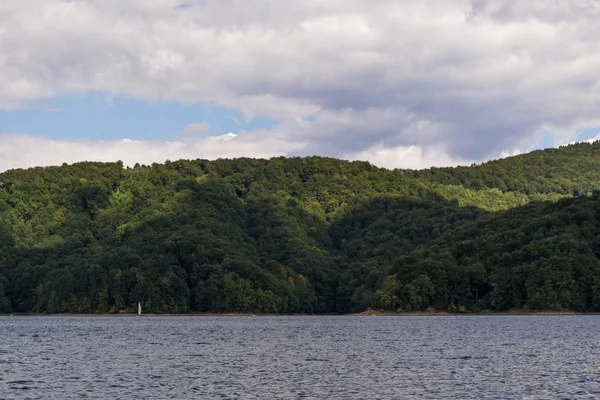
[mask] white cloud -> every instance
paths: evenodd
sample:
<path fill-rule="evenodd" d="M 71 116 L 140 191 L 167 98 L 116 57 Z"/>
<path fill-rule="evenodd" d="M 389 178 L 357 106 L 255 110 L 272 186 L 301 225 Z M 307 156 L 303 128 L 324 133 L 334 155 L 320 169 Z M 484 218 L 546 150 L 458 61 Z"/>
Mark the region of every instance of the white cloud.
<path fill-rule="evenodd" d="M 190 141 L 170 141 L 154 140 L 148 141 L 127 139 L 103 141 L 82 140 L 78 141 L 55 140 L 27 134 L 0 134 L 0 172 L 15 168 L 27 168 L 42 165 L 60 165 L 65 162 L 70 163 L 82 161 L 101 161 L 108 162 L 120 160 L 127 166 L 172 160 L 201 158 L 205 159 L 232 158 L 248 156 L 249 152 L 256 158 L 268 158 L 306 152 L 308 142 L 288 142 L 284 136 L 271 132 L 264 131 L 259 134 L 250 134 L 244 133 L 237 135 L 231 133 L 219 136 L 212 136 Z M 368 160 L 378 166 L 393 169 L 400 165 L 404 168 L 420 169 L 435 166 L 469 165 L 471 161 L 450 158 L 442 149 L 424 149 L 417 146 L 401 146 L 390 148 L 380 145 L 376 145 L 361 152 L 343 154 L 339 153 L 335 154 L 339 158 L 350 160 Z"/>
<path fill-rule="evenodd" d="M 247 117 L 265 116 L 284 120 L 276 129 L 253 133 L 263 140 L 304 145 L 291 147 L 290 154 L 360 155 L 373 157 L 390 166 L 478 161 L 534 145 L 543 129 L 556 132 L 558 142 L 568 142 L 577 128 L 600 125 L 597 113 L 600 103 L 600 8 L 595 0 L 570 0 L 551 2 L 544 0 L 442 0 L 438 1 L 352 0 L 249 0 L 245 1 L 201 0 L 188 1 L 189 7 L 181 9 L 179 0 L 30 0 L 26 2 L 10 0 L 0 4 L 0 108 L 9 109 L 58 94 L 70 94 L 96 90 L 113 96 L 126 95 L 141 99 L 166 99 L 189 103 L 208 103 L 241 110 Z M 240 155 L 255 156 L 253 147 L 235 149 Z M 109 146 L 88 143 L 91 149 Z M 150 150 L 148 142 L 136 148 Z"/>
<path fill-rule="evenodd" d="M 435 148 L 424 149 L 417 146 L 400 146 L 391 148 L 380 145 L 376 145 L 368 149 L 347 157 L 346 158 L 354 160 L 368 160 L 378 166 L 391 169 L 396 168 L 400 165 L 406 169 L 420 169 L 432 167 L 447 167 L 461 165 L 469 165 L 470 162 L 463 160 L 450 158 L 445 151 Z"/>
<path fill-rule="evenodd" d="M 27 134 L 0 134 L 0 172 L 15 168 L 27 168 L 42 165 L 60 165 L 65 162 L 70 163 L 82 161 L 101 161 L 108 162 L 120 160 L 127 166 L 172 160 L 201 158 L 208 159 L 246 157 L 249 153 L 256 158 L 269 158 L 284 155 L 310 154 L 310 142 L 289 142 L 286 135 L 270 131 L 237 134 L 230 133 L 219 136 L 212 136 L 185 141 L 139 140 L 126 139 L 103 141 L 84 140 L 80 141 L 55 140 Z M 379 144 L 362 151 L 347 153 L 324 154 L 348 160 L 367 160 L 378 166 L 391 169 L 399 167 L 414 169 L 421 169 L 433 166 L 451 166 L 472 164 L 473 160 L 456 159 L 449 157 L 443 148 L 430 148 L 426 149 L 416 146 L 405 146 L 387 147 Z"/>
<path fill-rule="evenodd" d="M 237 135 L 230 133 L 225 135 L 207 137 L 189 142 L 153 140 L 145 141 L 127 139 L 103 141 L 93 141 L 89 140 L 75 141 L 54 140 L 37 136 L 22 134 L 0 134 L 0 171 L 16 168 L 25 168 L 43 165 L 60 165 L 65 162 L 70 163 L 82 161 L 111 161 L 122 160 L 125 165 L 133 166 L 135 163 L 146 164 L 168 160 L 205 158 L 206 159 L 245 157 L 250 151 L 256 158 L 267 158 L 283 155 L 303 146 L 303 143 L 285 141 L 275 135 L 270 136 L 241 134 Z"/>

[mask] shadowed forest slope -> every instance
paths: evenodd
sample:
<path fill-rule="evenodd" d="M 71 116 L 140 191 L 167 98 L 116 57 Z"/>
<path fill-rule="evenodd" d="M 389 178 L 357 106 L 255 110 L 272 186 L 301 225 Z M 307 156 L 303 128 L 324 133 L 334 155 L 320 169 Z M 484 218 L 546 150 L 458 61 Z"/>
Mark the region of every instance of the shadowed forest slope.
<path fill-rule="evenodd" d="M 361 311 L 368 307 L 410 311 L 431 308 L 456 312 L 484 309 L 499 310 L 514 309 L 600 311 L 600 196 L 593 193 L 600 188 L 600 143 L 565 146 L 469 167 L 439 168 L 417 171 L 379 169 L 365 162 L 347 162 L 322 157 L 178 161 L 124 169 L 122 163 L 86 163 L 0 172 L 0 312 L 116 312 L 130 308 L 139 301 L 148 312 L 237 311 L 308 313 Z"/>

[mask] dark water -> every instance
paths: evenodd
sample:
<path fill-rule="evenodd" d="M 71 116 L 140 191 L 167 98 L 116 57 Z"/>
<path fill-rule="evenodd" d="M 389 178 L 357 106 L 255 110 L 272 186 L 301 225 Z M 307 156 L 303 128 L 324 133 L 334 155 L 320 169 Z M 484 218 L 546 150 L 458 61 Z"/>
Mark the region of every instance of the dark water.
<path fill-rule="evenodd" d="M 600 398 L 600 316 L 496 316 L 485 317 L 261 317 L 254 319 L 247 317 L 28 317 L 0 318 L 0 399 L 138 398 L 295 399 L 301 398 L 322 399 L 557 399 Z"/>

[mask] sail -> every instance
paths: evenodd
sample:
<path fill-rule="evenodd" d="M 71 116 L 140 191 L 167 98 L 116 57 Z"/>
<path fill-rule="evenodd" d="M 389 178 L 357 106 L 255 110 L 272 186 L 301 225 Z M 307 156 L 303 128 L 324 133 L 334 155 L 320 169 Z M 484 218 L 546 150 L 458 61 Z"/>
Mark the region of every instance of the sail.
<path fill-rule="evenodd" d="M 138 304 L 138 316 L 140 316 L 142 311 L 141 307 L 141 303 L 139 301 Z"/>

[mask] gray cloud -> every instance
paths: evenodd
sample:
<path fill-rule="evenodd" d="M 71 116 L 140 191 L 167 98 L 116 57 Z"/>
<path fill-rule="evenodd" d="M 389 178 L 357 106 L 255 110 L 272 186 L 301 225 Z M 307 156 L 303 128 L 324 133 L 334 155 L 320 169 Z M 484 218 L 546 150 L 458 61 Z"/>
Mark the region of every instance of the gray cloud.
<path fill-rule="evenodd" d="M 183 133 L 187 135 L 199 135 L 209 133 L 211 129 L 211 125 L 209 123 L 205 122 L 202 122 L 198 123 L 193 123 L 189 124 L 184 128 Z"/>
<path fill-rule="evenodd" d="M 91 0 L 85 1 L 31 0 L 27 2 L 2 2 L 0 11 L 0 108 L 17 108 L 48 96 L 98 90 L 114 96 L 126 95 L 141 99 L 161 98 L 189 103 L 210 103 L 242 110 L 248 116 L 265 116 L 283 120 L 276 129 L 244 134 L 251 140 L 297 143 L 290 154 L 320 154 L 347 157 L 367 156 L 374 160 L 385 160 L 386 166 L 405 166 L 407 149 L 412 149 L 410 165 L 436 163 L 471 162 L 531 148 L 545 129 L 556 131 L 560 142 L 568 142 L 576 128 L 600 124 L 597 112 L 600 101 L 600 8 L 595 0 L 576 0 L 556 2 L 537 0 L 441 0 L 436 2 L 379 0 L 315 0 L 293 1 L 263 0 L 189 0 L 190 7 L 182 9 L 178 0 Z M 238 155 L 253 155 L 250 146 L 245 153 L 241 147 Z"/>

